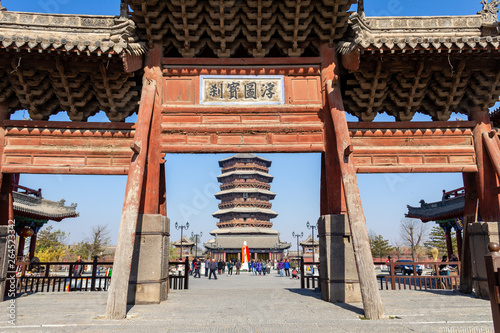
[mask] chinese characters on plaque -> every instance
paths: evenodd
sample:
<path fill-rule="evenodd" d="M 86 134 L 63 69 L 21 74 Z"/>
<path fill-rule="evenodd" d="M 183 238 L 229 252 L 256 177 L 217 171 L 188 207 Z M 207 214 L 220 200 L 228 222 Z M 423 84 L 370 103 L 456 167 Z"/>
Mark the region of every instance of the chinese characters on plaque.
<path fill-rule="evenodd" d="M 202 75 L 200 78 L 200 104 L 211 105 L 247 105 L 284 104 L 284 76 L 236 76 L 214 75 Z"/>

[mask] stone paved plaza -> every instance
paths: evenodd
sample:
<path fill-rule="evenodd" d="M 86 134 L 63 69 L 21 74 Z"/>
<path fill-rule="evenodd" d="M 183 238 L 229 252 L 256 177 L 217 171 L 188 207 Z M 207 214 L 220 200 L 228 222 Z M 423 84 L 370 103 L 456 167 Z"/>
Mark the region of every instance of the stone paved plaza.
<path fill-rule="evenodd" d="M 16 326 L 10 325 L 7 320 L 9 302 L 2 302 L 3 313 L 0 332 L 99 332 L 108 331 L 153 332 L 360 332 L 493 332 L 491 312 L 488 301 L 448 291 L 381 291 L 385 312 L 390 319 L 374 321 L 360 319 L 363 304 L 332 304 L 322 301 L 318 292 L 311 290 L 300 290 L 300 281 L 280 277 L 273 273 L 267 276 L 252 276 L 247 273 L 237 276 L 220 276 L 218 280 L 190 279 L 190 290 L 172 291 L 167 301 L 159 305 L 139 305 L 130 307 L 127 320 L 104 320 L 107 293 L 94 292 L 42 293 L 21 297 L 16 300 Z"/>

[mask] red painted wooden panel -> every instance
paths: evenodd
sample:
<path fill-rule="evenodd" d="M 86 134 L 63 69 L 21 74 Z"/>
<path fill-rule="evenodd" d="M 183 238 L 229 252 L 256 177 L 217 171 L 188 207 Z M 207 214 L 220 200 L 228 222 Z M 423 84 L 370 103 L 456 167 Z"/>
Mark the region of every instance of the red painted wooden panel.
<path fill-rule="evenodd" d="M 165 79 L 164 83 L 163 96 L 163 104 L 187 104 L 194 105 L 197 94 L 196 89 L 194 78 L 186 77 L 180 78 L 169 78 Z"/>

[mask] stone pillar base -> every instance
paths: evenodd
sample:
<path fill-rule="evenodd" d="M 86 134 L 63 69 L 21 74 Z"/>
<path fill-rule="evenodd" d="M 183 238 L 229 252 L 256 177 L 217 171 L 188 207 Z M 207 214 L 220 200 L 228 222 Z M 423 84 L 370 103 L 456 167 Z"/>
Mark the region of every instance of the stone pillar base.
<path fill-rule="evenodd" d="M 471 255 L 473 282 L 473 286 L 476 296 L 485 299 L 489 299 L 489 293 L 485 261 L 485 255 L 489 253 L 488 246 L 488 242 L 495 242 L 500 243 L 499 238 L 500 222 L 475 222 L 467 225 L 468 229 L 468 234 L 470 238 Z"/>
<path fill-rule="evenodd" d="M 150 304 L 159 303 L 166 300 L 168 295 L 168 272 L 169 250 L 169 236 L 170 226 L 169 219 L 161 215 L 145 214 L 139 216 L 133 256 L 132 261 L 132 267 L 129 285 L 128 297 L 127 304 Z"/>
<path fill-rule="evenodd" d="M 352 240 L 348 219 L 346 215 L 324 215 L 318 221 L 318 228 L 320 252 L 320 281 L 322 297 L 323 300 L 334 303 L 358 303 L 362 301 L 358 274 L 355 262 Z"/>

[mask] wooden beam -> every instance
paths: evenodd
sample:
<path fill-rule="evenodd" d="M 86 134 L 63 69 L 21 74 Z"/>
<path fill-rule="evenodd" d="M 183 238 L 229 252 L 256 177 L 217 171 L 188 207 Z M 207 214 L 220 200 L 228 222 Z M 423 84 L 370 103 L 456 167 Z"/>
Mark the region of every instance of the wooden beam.
<path fill-rule="evenodd" d="M 163 65 L 180 65 L 182 66 L 189 65 L 201 67 L 210 66 L 219 66 L 226 67 L 241 66 L 264 65 L 275 66 L 276 64 L 299 65 L 318 65 L 322 62 L 320 57 L 290 57 L 288 58 L 162 58 L 161 63 Z"/>
<path fill-rule="evenodd" d="M 148 150 L 148 144 L 156 91 L 156 81 L 143 80 L 143 88 L 138 116 L 134 142 L 141 148 L 140 153 L 133 155 L 129 169 L 123 209 L 121 218 L 116 251 L 113 268 L 113 273 L 108 294 L 106 313 L 107 319 L 122 319 L 126 318 L 128 290 L 134 244 L 142 190 Z"/>
<path fill-rule="evenodd" d="M 364 309 L 366 318 L 373 319 L 380 319 L 384 318 L 383 309 L 375 273 L 366 224 L 365 218 L 362 207 L 356 175 L 355 167 L 350 156 L 344 156 L 345 149 L 351 144 L 349 135 L 349 131 L 343 105 L 340 88 L 338 84 L 338 77 L 334 77 L 333 80 L 326 81 L 326 89 L 328 93 L 328 104 L 330 108 L 335 132 L 336 146 L 337 156 L 338 156 L 344 189 L 347 209 L 351 231 L 356 262 L 357 266 Z M 333 75 L 338 75 L 338 61 L 333 50 L 323 43 L 321 50 L 324 60 L 333 71 Z"/>

